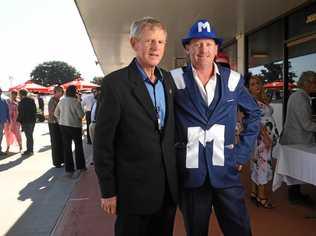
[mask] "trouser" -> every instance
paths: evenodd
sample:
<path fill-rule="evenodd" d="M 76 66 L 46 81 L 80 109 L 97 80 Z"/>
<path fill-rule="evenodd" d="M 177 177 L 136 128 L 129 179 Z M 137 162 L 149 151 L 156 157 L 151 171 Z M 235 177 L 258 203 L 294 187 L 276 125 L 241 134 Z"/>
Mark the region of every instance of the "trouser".
<path fill-rule="evenodd" d="M 166 192 L 162 206 L 158 211 L 152 214 L 148 215 L 121 214 L 118 214 L 115 225 L 115 236 L 172 236 L 173 234 L 174 221 L 176 209 L 176 206 L 171 199 L 170 191 L 166 191 Z M 138 204 L 142 204 L 141 202 Z"/>
<path fill-rule="evenodd" d="M 90 144 L 91 144 L 91 140 L 90 135 L 89 126 L 91 122 L 91 111 L 86 111 L 85 114 L 86 121 L 87 131 L 87 143 Z"/>
<path fill-rule="evenodd" d="M 183 215 L 186 231 L 188 236 L 208 236 L 209 224 L 213 206 L 219 224 L 222 231 L 225 236 L 247 236 L 251 235 L 250 222 L 246 208 L 244 198 L 244 190 L 242 186 L 238 186 L 222 189 L 218 189 L 211 187 L 208 179 L 203 186 L 197 188 L 187 189 L 182 189 L 180 199 L 180 208 Z"/>
<path fill-rule="evenodd" d="M 4 123 L 0 123 L 0 152 L 2 152 L 2 146 L 1 148 L 3 136 L 4 127 Z"/>
<path fill-rule="evenodd" d="M 25 123 L 27 124 L 22 124 L 22 130 L 24 133 L 26 138 L 27 150 L 27 151 L 32 152 L 33 152 L 33 142 L 34 144 L 33 137 L 33 133 L 35 125 L 35 123 Z"/>
<path fill-rule="evenodd" d="M 50 134 L 51 145 L 52 161 L 54 166 L 60 166 L 63 162 L 64 164 L 64 155 L 62 137 L 60 128 L 58 124 L 59 123 L 48 123 L 49 130 Z"/>
<path fill-rule="evenodd" d="M 74 141 L 75 145 L 75 157 L 76 165 L 77 169 L 84 169 L 86 168 L 82 141 L 82 129 L 80 128 L 60 125 L 63 141 L 64 159 L 66 172 L 72 172 L 75 170 L 74 165 L 72 153 L 72 141 Z"/>

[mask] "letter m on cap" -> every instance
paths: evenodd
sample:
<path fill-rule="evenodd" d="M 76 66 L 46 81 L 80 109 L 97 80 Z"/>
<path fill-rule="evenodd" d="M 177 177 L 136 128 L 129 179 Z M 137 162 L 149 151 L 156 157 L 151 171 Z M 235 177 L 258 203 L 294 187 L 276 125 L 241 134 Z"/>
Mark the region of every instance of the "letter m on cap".
<path fill-rule="evenodd" d="M 206 23 L 200 22 L 198 22 L 198 32 L 202 32 L 204 28 L 205 30 L 206 28 L 207 32 L 210 32 L 211 31 L 209 22 L 204 22 Z"/>

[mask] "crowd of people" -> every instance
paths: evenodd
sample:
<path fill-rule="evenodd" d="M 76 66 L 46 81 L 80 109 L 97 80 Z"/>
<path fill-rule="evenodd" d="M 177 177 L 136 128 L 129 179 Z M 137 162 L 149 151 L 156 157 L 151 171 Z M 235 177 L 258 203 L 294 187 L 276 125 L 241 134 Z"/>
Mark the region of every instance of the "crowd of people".
<path fill-rule="evenodd" d="M 92 107 L 97 103 L 100 88 L 93 89 L 91 94 L 84 97 L 79 96 L 79 92 L 76 87 L 76 86 L 72 85 L 66 88 L 65 96 L 63 96 L 63 90 L 60 86 L 55 87 L 53 96 L 50 100 L 48 105 L 49 115 L 49 126 L 51 141 L 52 157 L 54 165 L 59 168 L 64 163 L 65 170 L 67 176 L 72 177 L 75 173 L 75 169 L 79 170 L 79 173 L 86 170 L 86 161 L 84 155 L 82 138 L 83 134 L 82 120 L 85 116 L 87 123 L 87 134 L 89 137 L 89 128 L 93 134 L 93 126 L 89 127 L 91 119 L 91 112 L 85 114 L 84 109 L 87 102 L 83 99 L 89 98 L 90 106 Z M 72 142 L 74 142 L 75 148 L 75 160 L 76 164 L 75 165 L 72 150 Z M 91 144 L 90 136 L 86 144 Z M 92 119 L 94 122 L 94 116 Z M 92 114 L 95 116 L 95 113 Z"/>
<path fill-rule="evenodd" d="M 16 141 L 18 143 L 20 151 L 22 151 L 21 131 L 23 131 L 25 135 L 26 139 L 26 150 L 21 155 L 33 155 L 33 133 L 36 121 L 36 105 L 34 99 L 27 96 L 28 92 L 27 90 L 22 89 L 18 91 L 11 91 L 10 98 L 8 101 L 3 98 L 0 99 L 0 155 L 3 156 L 8 154 L 10 150 L 10 146 Z M 2 143 L 3 135 L 5 136 L 6 140 L 7 147 L 5 152 L 2 151 Z M 2 94 L 2 90 L 0 88 L 0 95 Z M 20 99 L 19 101 L 17 100 L 18 94 Z"/>
<path fill-rule="evenodd" d="M 101 194 L 101 206 L 106 213 L 116 215 L 115 235 L 164 236 L 172 235 L 176 208 L 178 204 L 183 217 L 187 236 L 208 236 L 210 218 L 213 208 L 223 235 L 245 236 L 252 235 L 250 220 L 245 203 L 245 190 L 240 181 L 240 174 L 246 164 L 250 159 L 251 200 L 259 207 L 270 209 L 274 208 L 268 185 L 273 176 L 273 149 L 278 143 L 287 144 L 315 143 L 316 124 L 312 119 L 312 114 L 309 95 L 316 91 L 316 73 L 311 71 L 304 72 L 298 80 L 298 90 L 291 95 L 288 104 L 284 128 L 281 136 L 277 130 L 270 99 L 265 93 L 263 76 L 251 76 L 246 82 L 242 75 L 230 69 L 228 58 L 218 53 L 222 42 L 209 21 L 199 20 L 193 24 L 181 42 L 188 58 L 188 65 L 168 72 L 158 66 L 165 52 L 167 33 L 165 26 L 157 19 L 146 17 L 132 23 L 130 30 L 130 43 L 135 53 L 135 57 L 128 66 L 109 74 L 103 79 L 101 88 L 94 89 L 90 95 L 80 98 L 76 86 L 69 86 L 64 93 L 63 87 L 56 86 L 48 105 L 48 123 L 50 134 L 53 165 L 58 168 L 64 166 L 67 176 L 73 176 L 77 167 L 80 172 L 87 170 L 82 141 L 83 132 L 82 121 L 85 116 L 87 127 L 87 143 L 93 145 L 93 158 Z M 27 91 L 19 90 L 19 103 L 16 91 L 12 91 L 10 101 L 0 100 L 0 144 L 4 132 L 7 142 L 7 153 L 15 139 L 22 151 L 21 130 L 26 134 L 27 148 L 23 155 L 33 154 L 33 132 L 35 123 L 36 107 L 34 101 L 27 96 Z M 292 204 L 312 202 L 310 198 L 302 193 L 299 185 L 289 187 L 289 200 Z M 73 160 L 72 141 L 75 145 L 75 164 Z M 0 149 L 0 155 L 6 154 Z"/>
<path fill-rule="evenodd" d="M 82 120 L 85 115 L 83 111 L 85 104 L 82 100 L 75 86 L 68 86 L 64 97 L 64 89 L 60 86 L 55 86 L 53 95 L 50 99 L 48 105 L 48 116 L 47 118 L 50 136 L 51 144 L 52 162 L 55 167 L 60 168 L 64 164 L 66 173 L 71 177 L 74 171 L 74 166 L 71 146 L 73 140 L 75 144 L 75 150 L 76 168 L 82 170 L 86 170 L 82 141 Z M 14 90 L 10 92 L 10 99 L 1 98 L 0 103 L 0 145 L 4 135 L 6 142 L 6 151 L 4 152 L 0 148 L 0 155 L 3 156 L 10 154 L 10 146 L 17 142 L 20 152 L 22 151 L 22 145 L 21 132 L 24 132 L 26 139 L 26 149 L 21 155 L 26 156 L 33 155 L 33 147 L 34 145 L 33 134 L 36 122 L 39 116 L 44 116 L 44 99 L 39 95 L 37 96 L 38 110 L 33 96 L 29 96 L 27 90 L 22 89 L 18 91 Z M 87 96 L 92 104 L 96 103 L 100 88 L 93 89 L 91 94 Z M 90 113 L 88 118 L 85 118 L 90 121 Z M 89 130 L 94 130 L 92 125 Z M 94 124 L 95 122 L 95 111 L 94 113 Z M 92 142 L 88 140 L 88 145 Z M 3 92 L 0 88 L 0 94 Z"/>

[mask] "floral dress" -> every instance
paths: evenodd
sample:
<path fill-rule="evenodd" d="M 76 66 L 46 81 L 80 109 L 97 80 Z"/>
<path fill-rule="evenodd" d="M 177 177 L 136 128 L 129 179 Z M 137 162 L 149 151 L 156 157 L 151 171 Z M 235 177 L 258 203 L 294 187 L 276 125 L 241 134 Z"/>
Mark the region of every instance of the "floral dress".
<path fill-rule="evenodd" d="M 4 132 L 6 139 L 7 144 L 8 146 L 14 143 L 15 139 L 19 145 L 20 143 L 21 145 L 21 133 L 20 128 L 21 126 L 19 122 L 17 122 L 18 110 L 18 106 L 17 102 L 11 100 L 9 101 L 8 102 L 9 112 L 10 122 L 7 122 L 5 125 Z"/>
<path fill-rule="evenodd" d="M 265 127 L 266 130 L 272 142 L 272 147 L 267 147 L 263 140 L 263 136 L 260 134 L 258 136 L 254 153 L 253 157 L 251 161 L 251 179 L 254 183 L 258 185 L 262 185 L 266 184 L 271 180 L 273 176 L 272 163 L 271 159 L 272 155 L 272 151 L 273 147 L 277 144 L 279 136 L 275 121 L 272 115 L 273 113 L 273 108 L 270 106 L 259 101 L 257 101 L 259 107 L 261 111 L 261 127 Z"/>

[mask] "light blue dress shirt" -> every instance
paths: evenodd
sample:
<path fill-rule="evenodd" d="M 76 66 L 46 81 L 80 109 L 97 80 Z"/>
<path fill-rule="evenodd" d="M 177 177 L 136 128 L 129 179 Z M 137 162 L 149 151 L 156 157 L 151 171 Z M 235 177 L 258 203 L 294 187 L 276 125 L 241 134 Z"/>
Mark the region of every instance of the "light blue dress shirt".
<path fill-rule="evenodd" d="M 163 76 L 159 68 L 155 68 L 160 72 L 156 74 L 157 79 L 155 83 L 151 82 L 139 63 L 138 63 L 136 59 L 136 64 L 139 70 L 141 76 L 144 81 L 145 85 L 150 96 L 156 112 L 158 125 L 158 128 L 161 129 L 164 127 L 166 108 L 165 95 L 163 81 Z"/>

